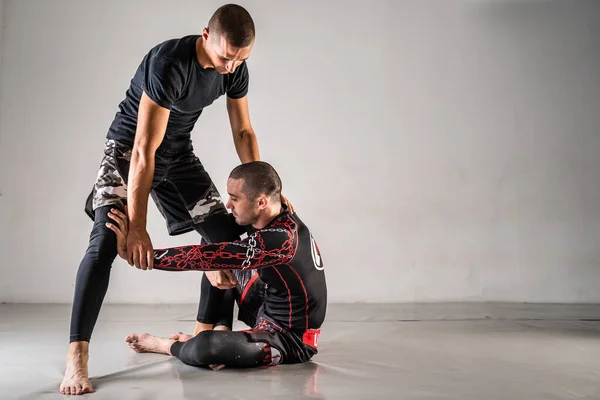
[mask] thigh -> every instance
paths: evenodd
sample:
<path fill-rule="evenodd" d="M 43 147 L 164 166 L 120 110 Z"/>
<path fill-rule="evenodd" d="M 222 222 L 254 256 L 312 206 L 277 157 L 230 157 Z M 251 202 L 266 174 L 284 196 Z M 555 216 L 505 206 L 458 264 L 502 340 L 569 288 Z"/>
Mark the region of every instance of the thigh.
<path fill-rule="evenodd" d="M 302 339 L 297 333 L 280 329 L 278 326 L 271 323 L 268 318 L 260 317 L 257 323 L 252 329 L 244 331 L 248 334 L 253 342 L 261 342 L 268 343 L 270 347 L 277 349 L 281 356 L 280 363 L 287 364 L 291 364 L 302 363 L 310 361 L 313 356 L 317 354 L 317 348 L 305 344 Z"/>
<path fill-rule="evenodd" d="M 238 320 L 250 327 L 254 327 L 257 321 L 259 312 L 263 306 L 265 297 L 264 294 L 265 287 L 256 270 L 232 270 L 232 272 L 238 282 L 236 289 L 237 294 L 236 298 L 238 306 Z"/>
<path fill-rule="evenodd" d="M 122 210 L 127 201 L 127 183 L 131 160 L 132 150 L 130 146 L 114 140 L 108 140 L 105 142 L 104 155 L 102 158 L 94 186 L 86 201 L 85 211 L 91 219 L 95 219 L 95 210 L 101 207 L 110 206 L 115 206 Z M 165 163 L 161 160 L 157 158 L 155 161 L 155 165 L 152 184 L 154 188 L 160 181 L 161 177 L 165 172 Z"/>
<path fill-rule="evenodd" d="M 199 160 L 192 152 L 171 161 L 164 177 L 153 191 L 153 198 L 159 209 L 167 221 L 170 234 L 174 235 L 184 233 L 195 229 L 195 225 L 202 225 L 206 220 L 219 215 L 227 215 L 227 211 L 219 193 L 208 174 Z"/>
<path fill-rule="evenodd" d="M 126 180 L 129 168 L 131 153 L 126 147 L 120 145 L 113 140 L 107 140 L 105 144 L 104 154 L 98 172 L 94 186 L 87 200 L 85 210 L 88 215 L 93 219 L 95 218 L 95 210 L 101 207 L 110 206 L 115 206 L 122 210 L 126 203 L 127 197 L 127 187 Z"/>

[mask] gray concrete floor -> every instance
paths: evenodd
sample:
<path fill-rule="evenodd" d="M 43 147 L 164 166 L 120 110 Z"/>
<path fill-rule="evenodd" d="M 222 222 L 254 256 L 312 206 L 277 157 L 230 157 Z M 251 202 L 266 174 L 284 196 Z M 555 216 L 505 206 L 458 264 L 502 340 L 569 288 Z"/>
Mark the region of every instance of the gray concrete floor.
<path fill-rule="evenodd" d="M 168 356 L 133 353 L 122 340 L 130 332 L 147 332 L 166 336 L 178 331 L 189 332 L 193 327 L 195 305 L 159 306 L 104 306 L 90 346 L 90 373 L 96 393 L 81 398 L 106 399 L 342 399 L 600 399 L 600 307 L 592 305 L 466 304 L 356 305 L 330 305 L 319 345 L 320 351 L 310 364 L 258 369 L 212 371 L 187 366 Z M 50 399 L 76 396 L 61 396 L 57 391 L 62 375 L 67 344 L 70 307 L 65 305 L 0 305 L 0 399 Z"/>

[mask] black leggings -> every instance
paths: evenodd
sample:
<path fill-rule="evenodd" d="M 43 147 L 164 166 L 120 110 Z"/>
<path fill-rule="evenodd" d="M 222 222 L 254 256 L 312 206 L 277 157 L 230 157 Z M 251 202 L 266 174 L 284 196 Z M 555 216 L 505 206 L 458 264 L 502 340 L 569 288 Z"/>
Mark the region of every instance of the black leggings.
<path fill-rule="evenodd" d="M 170 350 L 171 354 L 179 359 L 185 364 L 193 366 L 208 366 L 212 364 L 222 364 L 231 367 L 247 368 L 270 364 L 271 362 L 271 347 L 267 342 L 253 341 L 249 333 L 241 331 L 204 331 L 185 342 L 176 342 L 172 345 Z"/>
<path fill-rule="evenodd" d="M 90 341 L 104 298 L 108 288 L 111 268 L 117 254 L 115 233 L 105 226 L 106 222 L 114 222 L 108 216 L 111 206 L 96 208 L 94 223 L 90 236 L 88 248 L 79 266 L 76 279 L 71 318 L 70 335 L 70 342 L 79 341 Z M 195 227 L 204 239 L 212 243 L 239 239 L 240 229 L 234 222 L 230 215 L 218 214 Z M 228 304 L 224 291 L 212 287 L 209 282 L 210 289 L 204 293 L 206 300 L 199 305 L 198 313 L 199 317 L 211 319 L 221 320 L 223 314 L 227 314 Z M 231 319 L 234 308 L 231 308 Z M 208 281 L 204 275 L 202 279 Z M 221 306 L 213 306 L 217 303 Z"/>

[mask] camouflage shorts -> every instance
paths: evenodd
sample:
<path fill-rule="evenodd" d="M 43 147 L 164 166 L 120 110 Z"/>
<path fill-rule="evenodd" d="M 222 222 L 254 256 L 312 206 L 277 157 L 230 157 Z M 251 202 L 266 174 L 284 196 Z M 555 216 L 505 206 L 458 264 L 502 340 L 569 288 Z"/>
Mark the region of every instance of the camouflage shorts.
<path fill-rule="evenodd" d="M 176 235 L 188 232 L 194 229 L 194 225 L 202 223 L 207 217 L 227 212 L 220 195 L 210 177 L 197 157 L 191 151 L 177 156 L 168 156 L 157 153 L 155 160 L 155 168 L 151 192 L 152 197 L 160 212 L 166 220 L 168 230 L 170 235 Z M 105 146 L 104 153 L 93 189 L 88 197 L 86 204 L 86 212 L 93 220 L 95 210 L 100 207 L 107 206 L 114 206 L 122 209 L 127 201 L 127 181 L 132 151 L 130 146 L 108 139 Z"/>

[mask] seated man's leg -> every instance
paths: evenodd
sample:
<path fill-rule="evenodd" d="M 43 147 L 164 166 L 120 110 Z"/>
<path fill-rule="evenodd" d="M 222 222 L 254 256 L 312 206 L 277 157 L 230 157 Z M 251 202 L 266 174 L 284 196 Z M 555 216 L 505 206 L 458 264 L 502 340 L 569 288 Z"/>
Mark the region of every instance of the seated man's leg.
<path fill-rule="evenodd" d="M 234 332 L 216 331 L 204 331 L 185 342 L 172 342 L 168 353 L 178 358 L 187 365 L 198 366 L 221 365 L 232 367 L 246 368 L 267 365 L 277 365 L 281 359 L 279 350 L 272 348 L 268 341 L 253 341 L 248 333 L 241 331 Z"/>
<path fill-rule="evenodd" d="M 208 279 L 204 272 L 201 279 L 200 298 L 197 311 L 196 325 L 194 331 L 194 336 L 203 330 L 221 329 L 232 330 L 233 314 L 236 292 L 235 288 L 223 290 L 213 286 Z M 239 237 L 239 235 L 232 239 L 224 239 L 224 241 L 235 240 Z M 207 243 L 203 238 L 201 243 Z M 223 234 L 227 234 L 226 230 Z"/>
<path fill-rule="evenodd" d="M 143 334 L 133 334 L 128 336 L 126 340 L 131 348 L 138 352 L 150 352 L 173 355 L 188 365 L 195 366 L 226 365 L 224 366 L 246 368 L 267 365 L 277 365 L 280 361 L 280 351 L 271 345 L 267 337 L 260 341 L 255 341 L 249 333 L 242 331 L 233 332 L 212 330 L 214 331 L 204 331 L 184 342 Z M 274 343 L 278 341 L 276 334 L 272 334 Z"/>

